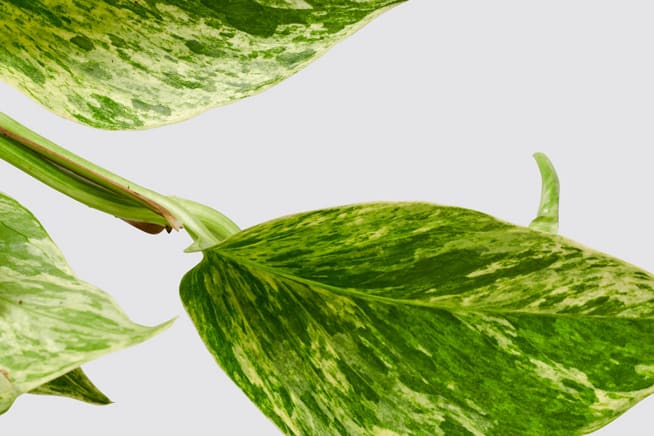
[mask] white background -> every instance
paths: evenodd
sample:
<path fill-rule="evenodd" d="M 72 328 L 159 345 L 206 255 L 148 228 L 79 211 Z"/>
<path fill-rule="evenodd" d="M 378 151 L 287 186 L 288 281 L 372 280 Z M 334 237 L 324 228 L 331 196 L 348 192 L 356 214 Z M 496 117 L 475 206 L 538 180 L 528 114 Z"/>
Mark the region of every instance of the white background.
<path fill-rule="evenodd" d="M 140 132 L 103 132 L 58 118 L 8 86 L 0 85 L 0 109 L 48 138 L 136 182 L 164 193 L 187 197 L 212 205 L 245 227 L 286 214 L 335 205 L 376 200 L 420 200 L 477 209 L 518 224 L 528 224 L 537 208 L 541 183 L 531 153 L 543 150 L 555 162 L 562 183 L 560 233 L 654 272 L 652 217 L 654 120 L 653 7 L 647 1 L 453 1 L 413 0 L 385 14 L 297 75 L 270 91 L 173 126 Z M 181 277 L 200 257 L 181 253 L 190 240 L 183 234 L 150 236 L 62 196 L 1 162 L 0 189 L 23 203 L 39 217 L 79 276 L 110 292 L 134 321 L 152 325 L 179 315 L 172 328 L 147 343 L 91 363 L 86 368 L 93 380 L 117 403 L 104 408 L 62 399 L 23 395 L 0 421 L 3 435 L 269 435 L 279 434 L 275 427 L 236 389 L 205 351 L 179 301 L 177 287 Z M 597 435 L 651 435 L 654 431 L 654 402 L 650 398 L 632 409 Z"/>

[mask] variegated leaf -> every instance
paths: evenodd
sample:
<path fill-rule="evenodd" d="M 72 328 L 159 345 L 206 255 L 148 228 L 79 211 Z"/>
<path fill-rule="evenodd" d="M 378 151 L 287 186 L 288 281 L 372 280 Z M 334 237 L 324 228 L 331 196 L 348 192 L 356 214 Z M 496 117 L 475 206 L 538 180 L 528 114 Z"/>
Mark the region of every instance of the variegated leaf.
<path fill-rule="evenodd" d="M 110 129 L 127 129 L 151 127 L 188 118 L 208 108 L 228 103 L 251 95 L 273 85 L 301 69 L 335 43 L 356 31 L 377 15 L 404 0 L 204 0 L 120 1 L 0 0 L 0 78 L 22 90 L 54 112 L 93 126 Z"/>
<path fill-rule="evenodd" d="M 71 384 L 81 382 L 80 373 L 73 372 L 84 363 L 106 354 L 146 340 L 168 326 L 144 327 L 131 322 L 106 293 L 76 278 L 60 253 L 36 219 L 13 199 L 0 193 L 0 413 L 6 411 L 18 395 L 40 388 L 71 393 L 76 389 Z M 57 388 L 43 385 L 64 375 Z"/>
<path fill-rule="evenodd" d="M 63 396 L 94 404 L 105 405 L 111 403 L 111 400 L 96 387 L 86 375 L 81 368 L 77 368 L 30 391 L 30 394 L 46 395 Z"/>
<path fill-rule="evenodd" d="M 603 426 L 654 391 L 654 277 L 645 271 L 556 235 L 513 225 L 471 210 L 420 203 L 379 203 L 335 208 L 291 216 L 257 226 L 236 235 L 203 254 L 205 259 L 182 280 L 181 296 L 206 345 L 229 376 L 286 434 L 565 435 L 585 434 Z"/>

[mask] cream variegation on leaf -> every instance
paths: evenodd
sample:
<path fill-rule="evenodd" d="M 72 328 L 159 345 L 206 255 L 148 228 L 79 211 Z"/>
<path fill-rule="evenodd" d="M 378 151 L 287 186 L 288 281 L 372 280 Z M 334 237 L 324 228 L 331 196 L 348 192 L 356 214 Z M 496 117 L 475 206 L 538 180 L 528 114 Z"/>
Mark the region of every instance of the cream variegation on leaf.
<path fill-rule="evenodd" d="M 341 434 L 374 435 L 580 435 L 599 429 L 654 391 L 654 277 L 646 271 L 547 231 L 556 229 L 558 213 L 558 182 L 547 160 L 539 155 L 544 185 L 540 214 L 530 228 L 513 225 L 474 210 L 423 203 L 377 203 L 339 207 L 294 215 L 249 228 L 204 253 L 203 261 L 186 276 L 181 285 L 181 296 L 205 343 L 222 368 L 284 433 L 298 435 Z"/>
<path fill-rule="evenodd" d="M 109 401 L 86 377 L 79 368 L 82 364 L 104 355 L 144 341 L 156 334 L 169 324 L 164 324 L 157 327 L 145 327 L 131 322 L 106 293 L 75 277 L 57 248 L 32 214 L 8 196 L 0 194 L 0 413 L 5 412 L 19 395 L 30 392 L 71 397 L 94 403 L 105 404 Z"/>
<path fill-rule="evenodd" d="M 109 129 L 131 129 L 152 127 L 189 118 L 209 108 L 229 103 L 261 91 L 287 78 L 321 55 L 335 43 L 351 35 L 379 14 L 405 0 L 167 0 L 163 1 L 103 0 L 0 0 L 0 79 L 20 89 L 54 112 L 92 126 Z"/>

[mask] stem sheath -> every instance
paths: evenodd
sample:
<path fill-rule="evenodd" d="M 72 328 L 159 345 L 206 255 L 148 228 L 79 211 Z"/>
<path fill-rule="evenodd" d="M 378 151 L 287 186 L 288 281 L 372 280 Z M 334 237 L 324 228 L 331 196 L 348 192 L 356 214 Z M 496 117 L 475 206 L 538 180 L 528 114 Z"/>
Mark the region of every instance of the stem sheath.
<path fill-rule="evenodd" d="M 113 215 L 149 232 L 166 227 L 174 229 L 185 228 L 195 241 L 190 248 L 194 251 L 208 248 L 240 230 L 233 222 L 223 215 L 211 208 L 188 200 L 164 196 L 127 180 L 76 155 L 28 129 L 4 114 L 0 113 L 0 158 L 6 161 L 58 191 L 91 207 Z"/>

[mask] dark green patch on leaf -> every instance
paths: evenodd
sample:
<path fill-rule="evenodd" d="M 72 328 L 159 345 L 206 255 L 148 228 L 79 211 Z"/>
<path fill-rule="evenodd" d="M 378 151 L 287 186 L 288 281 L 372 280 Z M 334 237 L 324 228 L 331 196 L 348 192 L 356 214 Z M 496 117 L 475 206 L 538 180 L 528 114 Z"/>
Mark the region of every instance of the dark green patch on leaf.
<path fill-rule="evenodd" d="M 85 51 L 91 51 L 94 47 L 94 45 L 92 41 L 88 38 L 82 35 L 77 35 L 72 38 L 71 37 L 71 42 L 80 48 Z"/>
<path fill-rule="evenodd" d="M 102 405 L 110 404 L 111 400 L 98 389 L 84 373 L 81 368 L 77 368 L 49 382 L 30 391 L 30 394 L 63 396 L 93 404 Z"/>

